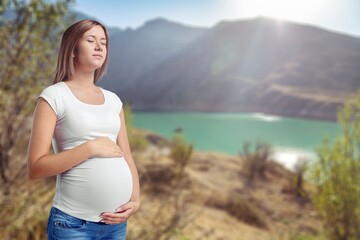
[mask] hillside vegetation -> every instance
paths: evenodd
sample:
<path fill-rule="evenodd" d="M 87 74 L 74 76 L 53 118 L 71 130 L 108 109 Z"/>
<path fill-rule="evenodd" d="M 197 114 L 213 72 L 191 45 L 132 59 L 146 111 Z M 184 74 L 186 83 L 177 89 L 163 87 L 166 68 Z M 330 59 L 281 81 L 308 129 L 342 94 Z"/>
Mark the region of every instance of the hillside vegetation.
<path fill-rule="evenodd" d="M 144 149 L 140 148 L 134 154 L 140 174 L 142 193 L 142 208 L 129 222 L 128 239 L 240 239 L 247 240 L 294 239 L 301 234 L 311 236 L 321 232 L 322 225 L 309 199 L 300 197 L 294 194 L 292 185 L 295 175 L 276 163 L 270 161 L 266 166 L 263 176 L 250 182 L 244 164 L 243 158 L 215 153 L 195 152 L 188 163 L 184 164 L 183 174 L 179 174 L 179 165 L 171 156 L 171 142 L 155 134 L 142 130 L 134 129 L 132 134 L 145 137 L 149 143 Z M 4 196 L 0 197 L 1 206 L 0 211 L 0 239 L 45 239 L 45 232 L 47 217 L 51 205 L 55 184 L 54 177 L 43 180 L 30 181 L 24 168 L 21 175 L 11 186 L 11 198 L 5 201 Z"/>

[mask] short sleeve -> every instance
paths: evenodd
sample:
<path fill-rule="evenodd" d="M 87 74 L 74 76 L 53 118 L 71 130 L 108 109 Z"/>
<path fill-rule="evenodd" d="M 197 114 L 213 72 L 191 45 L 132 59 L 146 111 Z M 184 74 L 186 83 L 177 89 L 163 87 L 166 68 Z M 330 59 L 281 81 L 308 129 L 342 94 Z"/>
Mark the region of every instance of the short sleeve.
<path fill-rule="evenodd" d="M 39 98 L 42 98 L 47 102 L 58 117 L 62 114 L 63 106 L 62 107 L 61 95 L 55 85 L 53 85 L 44 89 L 40 95 L 39 94 Z"/>
<path fill-rule="evenodd" d="M 115 94 L 117 100 L 118 106 L 118 112 L 120 113 L 122 109 L 123 105 L 123 104 L 120 98 Z"/>
<path fill-rule="evenodd" d="M 123 105 L 122 101 L 121 100 L 118 96 L 118 95 L 112 92 L 110 92 L 112 96 L 113 100 L 114 101 L 117 108 L 118 113 L 120 113 L 122 109 Z"/>

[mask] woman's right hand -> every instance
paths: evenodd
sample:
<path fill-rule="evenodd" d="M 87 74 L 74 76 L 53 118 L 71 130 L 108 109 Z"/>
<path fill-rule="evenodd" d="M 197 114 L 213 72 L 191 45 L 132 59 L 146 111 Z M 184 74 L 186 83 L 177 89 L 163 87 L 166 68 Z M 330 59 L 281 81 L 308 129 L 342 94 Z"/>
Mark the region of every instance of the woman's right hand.
<path fill-rule="evenodd" d="M 108 137 L 101 137 L 93 140 L 88 141 L 87 143 L 90 150 L 92 156 L 102 157 L 106 158 L 111 157 L 120 157 L 124 156 L 124 154 L 118 145 Z"/>

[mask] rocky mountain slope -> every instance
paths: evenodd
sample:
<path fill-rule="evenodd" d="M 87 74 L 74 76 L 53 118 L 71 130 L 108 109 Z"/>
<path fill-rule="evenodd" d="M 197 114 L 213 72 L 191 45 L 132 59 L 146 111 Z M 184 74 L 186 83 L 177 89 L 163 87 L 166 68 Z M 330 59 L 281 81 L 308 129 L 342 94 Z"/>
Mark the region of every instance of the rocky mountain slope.
<path fill-rule="evenodd" d="M 328 31 L 317 27 L 267 18 L 257 18 L 245 20 L 221 22 L 210 28 L 188 26 L 161 18 L 150 20 L 138 29 L 123 29 L 109 27 L 110 36 L 109 67 L 107 75 L 99 82 L 102 87 L 116 92 L 123 101 L 132 103 L 134 110 L 155 111 L 199 111 L 222 112 L 258 112 L 276 115 L 335 120 L 337 111 L 347 99 L 351 99 L 360 87 L 360 38 Z M 75 12 L 76 20 L 90 18 L 86 14 Z M 6 13 L 4 18 L 10 18 L 12 13 Z"/>
<path fill-rule="evenodd" d="M 209 29 L 189 27 L 163 19 L 155 19 L 134 30 L 130 29 L 117 32 L 111 31 L 110 64 L 107 76 L 99 83 L 104 87 L 114 90 L 124 101 L 132 102 L 134 110 L 199 111 L 264 112 L 270 114 L 335 120 L 336 109 L 356 92 L 360 85 L 360 39 L 309 26 L 263 18 L 258 18 L 242 21 L 222 22 Z"/>

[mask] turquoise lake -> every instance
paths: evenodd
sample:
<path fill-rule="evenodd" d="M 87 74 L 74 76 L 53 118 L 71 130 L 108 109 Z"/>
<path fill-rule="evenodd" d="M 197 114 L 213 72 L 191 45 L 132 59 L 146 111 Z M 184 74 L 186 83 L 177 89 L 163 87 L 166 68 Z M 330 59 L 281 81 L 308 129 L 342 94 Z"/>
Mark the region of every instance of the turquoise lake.
<path fill-rule="evenodd" d="M 180 128 L 187 141 L 194 145 L 196 151 L 202 151 L 221 152 L 233 155 L 238 154 L 241 150 L 244 143 L 247 142 L 254 144 L 258 141 L 263 141 L 269 143 L 273 147 L 275 159 L 290 167 L 296 162 L 299 157 L 304 156 L 310 158 L 316 157 L 315 150 L 322 142 L 325 136 L 332 140 L 340 133 L 340 128 L 337 124 L 333 122 L 281 117 L 254 113 L 255 114 L 229 113 L 171 113 L 135 112 L 133 115 L 133 123 L 134 127 L 148 129 L 165 137 L 170 139 L 173 135 L 175 129 Z"/>

